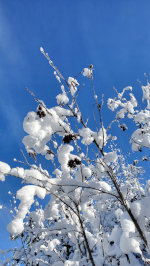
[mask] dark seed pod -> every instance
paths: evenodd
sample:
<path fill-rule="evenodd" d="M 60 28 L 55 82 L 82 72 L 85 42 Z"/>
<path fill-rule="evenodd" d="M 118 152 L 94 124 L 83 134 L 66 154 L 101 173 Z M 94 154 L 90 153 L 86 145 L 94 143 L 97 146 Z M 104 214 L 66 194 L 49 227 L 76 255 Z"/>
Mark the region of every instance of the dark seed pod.
<path fill-rule="evenodd" d="M 120 127 L 122 130 L 123 131 L 127 130 L 127 126 L 124 124 L 120 124 Z"/>
<path fill-rule="evenodd" d="M 114 241 L 111 241 L 110 243 L 111 247 L 114 243 Z"/>
<path fill-rule="evenodd" d="M 79 159 L 75 158 L 75 161 L 76 165 L 81 165 L 81 161 Z"/>
<path fill-rule="evenodd" d="M 93 68 L 93 64 L 92 63 L 89 67 L 91 70 Z"/>
<path fill-rule="evenodd" d="M 69 135 L 65 135 L 63 139 L 63 142 L 66 143 L 70 143 L 71 141 L 76 139 L 75 135 L 71 134 L 67 134 Z"/>
<path fill-rule="evenodd" d="M 75 168 L 76 166 L 76 164 L 74 160 L 69 160 L 68 162 L 68 166 L 71 168 Z"/>
<path fill-rule="evenodd" d="M 68 166 L 71 168 L 75 168 L 76 166 L 81 164 L 81 161 L 79 159 L 75 158 L 73 161 L 72 159 L 68 161 Z"/>
<path fill-rule="evenodd" d="M 46 115 L 44 111 L 42 111 L 41 114 L 42 117 L 45 117 Z"/>
<path fill-rule="evenodd" d="M 46 115 L 46 114 L 43 110 L 41 105 L 39 105 L 37 109 L 37 115 L 41 118 L 45 117 Z"/>

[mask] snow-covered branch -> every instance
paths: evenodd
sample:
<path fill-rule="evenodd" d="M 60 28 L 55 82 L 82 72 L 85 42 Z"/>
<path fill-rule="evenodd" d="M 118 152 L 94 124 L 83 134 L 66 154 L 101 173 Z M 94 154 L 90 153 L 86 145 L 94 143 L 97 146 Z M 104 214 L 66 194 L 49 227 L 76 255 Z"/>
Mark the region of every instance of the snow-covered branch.
<path fill-rule="evenodd" d="M 138 178 L 142 173 L 142 169 L 135 163 L 129 163 L 117 147 L 117 137 L 109 134 L 115 122 L 119 125 L 118 134 L 128 130 L 131 120 L 136 128 L 129 138 L 133 151 L 141 152 L 143 147 L 150 148 L 150 84 L 142 86 L 143 96 L 143 101 L 147 100 L 147 106 L 139 109 L 139 105 L 133 93 L 132 87 L 127 87 L 113 99 L 108 99 L 108 108 L 116 114 L 115 120 L 109 122 L 109 127 L 102 118 L 103 102 L 103 96 L 96 95 L 96 90 L 94 86 L 93 65 L 83 69 L 78 76 L 81 82 L 74 77 L 65 78 L 54 64 L 44 49 L 40 48 L 41 52 L 46 58 L 54 71 L 54 75 L 60 86 L 60 92 L 56 97 L 57 105 L 50 108 L 31 91 L 27 89 L 38 104 L 37 109 L 28 113 L 23 122 L 23 127 L 26 134 L 22 140 L 27 153 L 22 152 L 23 160 L 16 160 L 16 164 L 21 162 L 21 167 L 17 166 L 12 168 L 6 163 L 0 161 L 0 180 L 4 182 L 6 177 L 12 176 L 21 179 L 23 185 L 16 193 L 16 199 L 20 201 L 15 213 L 14 218 L 7 227 L 12 239 L 20 238 L 22 245 L 14 250 L 12 255 L 3 260 L 5 264 L 13 261 L 13 265 L 20 263 L 28 265 L 51 265 L 55 266 L 84 265 L 142 265 L 149 262 L 150 252 L 150 213 L 149 209 L 150 191 L 150 180 L 144 185 L 140 183 Z M 88 78 L 93 94 L 93 103 L 97 107 L 97 111 L 94 110 L 95 130 L 90 127 L 90 121 L 86 121 L 82 114 L 82 108 L 78 102 L 79 88 L 84 78 Z M 48 162 L 46 171 L 38 162 L 41 157 Z M 5 253 L 1 251 L 2 257 L 5 257 Z M 34 164 L 30 163 L 34 159 Z"/>

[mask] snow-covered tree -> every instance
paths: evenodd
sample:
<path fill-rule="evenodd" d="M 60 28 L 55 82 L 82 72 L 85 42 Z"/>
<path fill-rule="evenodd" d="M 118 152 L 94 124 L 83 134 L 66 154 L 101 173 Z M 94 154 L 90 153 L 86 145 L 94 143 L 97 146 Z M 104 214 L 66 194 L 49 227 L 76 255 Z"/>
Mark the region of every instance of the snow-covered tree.
<path fill-rule="evenodd" d="M 15 208 L 15 218 L 6 226 L 12 240 L 18 238 L 22 241 L 19 247 L 8 251 L 12 254 L 5 258 L 7 252 L 1 250 L 2 265 L 22 265 L 83 266 L 118 265 L 123 266 L 130 265 L 134 266 L 150 264 L 150 184 L 150 180 L 144 185 L 139 182 L 139 176 L 144 173 L 137 160 L 130 163 L 124 157 L 117 145 L 117 137 L 111 135 L 112 126 L 115 122 L 119 127 L 118 132 L 124 133 L 128 128 L 125 122 L 134 125 L 134 130 L 130 138 L 132 149 L 135 153 L 141 152 L 143 148 L 150 148 L 150 85 L 148 81 L 146 86 L 142 85 L 143 95 L 143 101 L 147 102 L 147 106 L 140 107 L 135 97 L 131 92 L 133 87 L 125 87 L 121 93 L 116 93 L 115 99 L 108 99 L 107 105 L 109 109 L 115 112 L 115 118 L 109 125 L 102 119 L 101 112 L 103 104 L 103 96 L 99 99 L 95 91 L 93 83 L 93 65 L 83 69 L 78 77 L 89 79 L 91 86 L 97 111 L 92 112 L 95 123 L 95 131 L 90 128 L 88 121 L 84 121 L 81 108 L 78 104 L 78 97 L 80 85 L 76 78 L 72 77 L 65 79 L 42 48 L 40 50 L 54 70 L 54 74 L 60 85 L 61 93 L 56 96 L 57 106 L 49 108 L 28 89 L 27 89 L 38 105 L 37 110 L 29 112 L 23 122 L 24 131 L 28 134 L 22 139 L 27 153 L 23 153 L 24 161 L 15 161 L 22 164 L 13 169 L 6 163 L 0 161 L 0 180 L 5 182 L 5 176 L 13 176 L 21 179 L 23 186 L 16 193 L 16 199 L 20 200 L 19 208 Z M 42 167 L 42 163 L 37 165 L 37 156 L 42 156 L 50 165 L 49 172 Z M 42 200 L 46 197 L 47 203 L 46 208 L 39 204 L 38 199 Z M 142 154 L 141 160 L 148 162 L 149 158 Z M 35 163 L 31 165 L 30 156 L 34 159 Z"/>

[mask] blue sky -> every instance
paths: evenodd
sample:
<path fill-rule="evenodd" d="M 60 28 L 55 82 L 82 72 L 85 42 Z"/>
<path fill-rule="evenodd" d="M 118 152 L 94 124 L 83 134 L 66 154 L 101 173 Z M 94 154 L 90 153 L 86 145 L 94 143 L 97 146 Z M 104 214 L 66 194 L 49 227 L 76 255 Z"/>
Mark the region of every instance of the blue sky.
<path fill-rule="evenodd" d="M 137 80 L 145 82 L 144 73 L 150 74 L 150 17 L 149 13 L 150 7 L 150 0 L 118 0 L 114 1 L 110 0 L 63 0 L 20 0 L 1 0 L 0 5 L 0 104 L 0 112 L 1 116 L 0 133 L 0 161 L 8 162 L 12 166 L 14 166 L 13 158 L 21 158 L 22 139 L 24 135 L 22 127 L 22 122 L 27 112 L 36 108 L 36 104 L 32 98 L 25 89 L 26 86 L 31 90 L 50 107 L 56 104 L 55 97 L 59 92 L 59 87 L 48 64 L 45 59 L 41 54 L 39 49 L 42 45 L 62 72 L 65 77 L 74 76 L 84 68 L 92 64 L 94 65 L 94 82 L 98 95 L 104 93 L 106 102 L 108 97 L 113 97 L 114 93 L 113 86 L 120 90 L 126 86 L 130 85 L 134 86 L 137 97 L 141 96 L 140 86 Z M 20 182 L 8 177 L 6 184 L 1 182 L 0 204 L 5 204 L 9 208 L 8 190 L 15 191 L 20 187 Z M 0 248 L 11 247 L 6 238 L 6 233 L 3 229 L 10 220 L 10 216 L 6 210 L 0 212 Z M 83 87 L 81 93 L 80 100 L 85 115 L 90 116 L 89 109 L 90 100 L 88 96 L 90 92 L 88 88 Z M 107 111 L 103 113 L 103 118 L 107 123 L 108 117 L 112 115 Z"/>

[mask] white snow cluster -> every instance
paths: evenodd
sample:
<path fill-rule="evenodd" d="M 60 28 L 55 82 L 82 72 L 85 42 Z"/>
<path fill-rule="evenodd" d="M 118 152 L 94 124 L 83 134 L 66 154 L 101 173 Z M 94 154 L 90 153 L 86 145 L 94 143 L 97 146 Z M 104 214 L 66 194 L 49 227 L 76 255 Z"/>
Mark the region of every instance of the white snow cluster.
<path fill-rule="evenodd" d="M 0 179 L 1 181 L 5 181 L 5 175 L 8 175 L 10 171 L 10 166 L 6 163 L 0 161 Z"/>
<path fill-rule="evenodd" d="M 134 108 L 137 107 L 137 102 L 133 94 L 129 92 L 130 100 L 125 99 L 127 98 L 122 98 L 125 91 L 128 90 L 132 90 L 132 88 L 130 87 L 126 87 L 123 91 L 123 92 L 118 94 L 118 99 L 113 99 L 109 98 L 107 104 L 108 108 L 114 111 L 120 107 L 120 111 L 119 109 L 116 113 L 116 118 L 119 119 L 124 118 L 127 113 L 128 117 L 128 118 L 132 118 L 135 112 Z"/>
<path fill-rule="evenodd" d="M 50 200 L 50 201 L 47 205 L 44 211 L 44 213 L 45 217 L 49 220 L 57 219 L 59 216 L 59 210 L 60 206 L 59 205 L 52 196 L 52 200 Z"/>
<path fill-rule="evenodd" d="M 143 110 L 141 111 L 135 115 L 134 120 L 136 124 L 142 125 L 141 127 L 134 131 L 134 133 L 132 134 L 130 142 L 132 143 L 132 150 L 135 151 L 139 151 L 142 146 L 149 148 L 150 148 L 150 111 L 148 110 Z"/>
<path fill-rule="evenodd" d="M 70 169 L 68 165 L 69 160 L 73 158 L 72 156 L 74 156 L 69 153 L 74 150 L 74 147 L 70 145 L 66 145 L 68 144 L 64 145 L 61 145 L 58 150 L 58 160 L 61 166 L 61 170 L 66 173 L 71 171 L 70 170 Z"/>
<path fill-rule="evenodd" d="M 63 94 L 58 94 L 56 97 L 56 98 L 58 105 L 67 104 L 68 104 L 69 100 L 69 99 L 66 94 L 67 93 L 61 93 Z"/>
<path fill-rule="evenodd" d="M 12 236 L 20 234 L 24 230 L 24 226 L 23 221 L 31 206 L 34 202 L 34 197 L 37 196 L 42 199 L 44 199 L 46 194 L 46 192 L 45 188 L 42 188 L 37 186 L 31 185 L 27 185 L 29 186 L 25 186 L 19 190 L 18 191 L 16 197 L 16 198 L 20 200 L 21 202 L 19 205 L 19 210 L 16 216 L 12 222 L 8 224 L 7 229 Z"/>
<path fill-rule="evenodd" d="M 44 51 L 43 47 L 40 47 L 41 54 L 42 53 L 44 53 Z"/>
<path fill-rule="evenodd" d="M 120 106 L 121 102 L 120 100 L 113 99 L 109 98 L 107 102 L 107 104 L 110 110 L 115 111 L 115 109 L 116 109 Z"/>
<path fill-rule="evenodd" d="M 65 117 L 67 116 L 71 116 L 72 112 L 63 108 L 59 107 L 55 107 L 50 109 L 49 108 L 48 113 L 45 109 L 45 116 L 41 118 L 34 112 L 32 112 L 28 113 L 28 114 L 24 120 L 23 125 L 24 130 L 29 134 L 23 138 L 23 142 L 25 146 L 28 153 L 30 153 L 34 151 L 43 155 L 44 155 L 47 160 L 53 160 L 53 154 L 49 154 L 48 151 L 49 151 L 49 147 L 47 146 L 47 142 L 51 140 L 52 135 L 56 132 L 59 132 L 60 136 L 61 135 L 65 133 L 63 132 L 70 131 L 68 126 L 64 121 Z"/>
<path fill-rule="evenodd" d="M 92 75 L 92 69 L 88 68 L 84 68 L 83 70 L 83 74 L 82 72 L 83 76 L 90 78 Z"/>
<path fill-rule="evenodd" d="M 32 164 L 31 169 L 25 169 L 20 167 L 12 168 L 9 173 L 11 176 L 15 176 L 20 178 L 25 181 L 23 182 L 30 183 L 31 183 L 35 185 L 42 185 L 42 181 L 43 183 L 44 181 L 46 186 L 46 181 L 50 180 L 49 179 L 49 175 L 47 171 L 42 169 L 41 167 L 38 168 L 37 166 L 33 165 Z M 49 186 L 50 188 L 50 183 Z"/>
<path fill-rule="evenodd" d="M 114 152 L 111 152 L 104 154 L 103 161 L 106 165 L 110 165 L 111 162 L 116 162 L 117 158 L 117 154 L 116 151 L 112 151 Z"/>
<path fill-rule="evenodd" d="M 94 140 L 93 133 L 89 128 L 84 128 L 84 127 L 78 131 L 80 132 L 79 133 L 82 138 L 82 141 L 81 142 L 86 145 L 90 145 L 93 141 Z"/>
<path fill-rule="evenodd" d="M 127 217 L 126 212 L 121 218 L 121 225 L 123 232 L 120 239 L 120 248 L 123 252 L 124 254 L 128 254 L 132 252 L 141 254 L 140 246 L 140 242 L 139 242 L 138 238 L 132 236 L 133 233 L 135 233 L 135 226 L 133 222 Z"/>
<path fill-rule="evenodd" d="M 107 136 L 106 129 L 104 127 L 100 129 L 99 132 L 94 133 L 93 136 L 100 148 L 101 149 L 103 149 L 101 148 L 107 144 Z"/>
<path fill-rule="evenodd" d="M 111 187 L 108 183 L 104 181 L 100 181 L 99 184 L 99 188 L 103 189 L 101 190 L 103 191 L 110 192 L 111 191 Z"/>
<path fill-rule="evenodd" d="M 142 86 L 143 96 L 143 101 L 146 100 L 147 102 L 147 108 L 150 109 L 150 83 L 148 82 L 146 86 Z"/>
<path fill-rule="evenodd" d="M 90 176 L 91 178 L 92 173 L 91 169 L 89 167 L 83 166 L 82 169 L 82 174 L 85 179 L 89 178 Z"/>
<path fill-rule="evenodd" d="M 95 168 L 98 179 L 105 178 L 109 177 L 108 176 L 107 171 L 109 171 L 109 165 L 116 162 L 118 158 L 116 151 L 112 151 L 114 152 L 105 153 L 102 157 L 97 159 L 96 170 Z"/>
<path fill-rule="evenodd" d="M 68 79 L 68 83 L 70 86 L 70 92 L 72 96 L 74 96 L 77 90 L 77 86 L 79 86 L 79 84 L 77 80 L 72 77 L 69 77 Z"/>
<path fill-rule="evenodd" d="M 132 90 L 132 87 L 126 87 L 123 91 L 122 93 L 118 93 L 118 97 L 113 99 L 109 98 L 107 104 L 109 108 L 113 111 L 116 111 L 116 116 L 117 120 L 124 118 L 125 118 L 126 115 L 133 120 L 138 127 L 139 128 L 135 130 L 131 136 L 130 142 L 132 145 L 132 150 L 135 151 L 141 151 L 143 146 L 144 147 L 150 148 L 150 110 L 149 112 L 150 106 L 150 85 L 148 82 L 146 86 L 142 86 L 143 96 L 143 101 L 146 100 L 147 102 L 147 106 L 142 111 L 141 107 L 140 110 L 134 109 L 138 106 L 137 101 L 132 93 L 129 93 L 130 99 L 130 100 L 125 99 L 127 98 L 123 98 L 124 92 L 128 90 Z M 124 128 L 125 130 L 129 127 L 125 126 Z M 120 109 L 117 112 L 116 109 Z M 119 128 L 122 128 L 121 124 Z"/>

